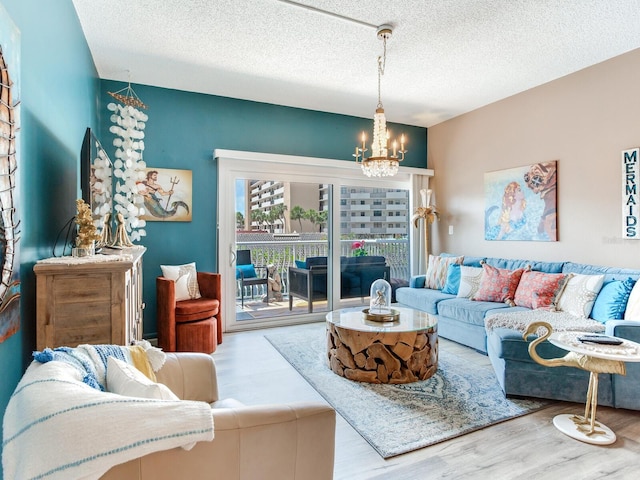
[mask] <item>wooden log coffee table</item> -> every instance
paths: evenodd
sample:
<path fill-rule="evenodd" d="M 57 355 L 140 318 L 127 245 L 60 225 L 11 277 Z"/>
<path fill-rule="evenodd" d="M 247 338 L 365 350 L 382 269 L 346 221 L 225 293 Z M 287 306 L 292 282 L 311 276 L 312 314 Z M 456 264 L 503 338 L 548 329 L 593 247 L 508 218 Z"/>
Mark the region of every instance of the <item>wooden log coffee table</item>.
<path fill-rule="evenodd" d="M 438 351 L 437 318 L 424 312 L 393 304 L 392 308 L 400 313 L 398 322 L 381 322 L 366 320 L 362 307 L 341 309 L 327 313 L 327 352 L 328 364 L 333 372 L 348 379 L 362 382 L 399 384 L 424 380 L 432 376 L 437 370 Z"/>

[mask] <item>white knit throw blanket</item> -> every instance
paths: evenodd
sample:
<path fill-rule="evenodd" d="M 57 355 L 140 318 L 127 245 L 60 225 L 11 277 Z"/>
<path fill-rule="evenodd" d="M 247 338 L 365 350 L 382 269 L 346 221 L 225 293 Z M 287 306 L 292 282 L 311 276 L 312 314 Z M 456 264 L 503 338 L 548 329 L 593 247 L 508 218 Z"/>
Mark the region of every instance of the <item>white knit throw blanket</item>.
<path fill-rule="evenodd" d="M 524 333 L 530 323 L 537 321 L 543 321 L 551 325 L 553 331 L 572 331 L 601 332 L 605 331 L 605 325 L 597 321 L 585 318 L 581 318 L 565 312 L 537 309 L 535 310 L 499 313 L 493 314 L 485 319 L 485 328 L 488 333 L 497 328 L 506 328 L 515 330 Z M 547 329 L 539 328 L 537 332 L 538 336 L 544 335 Z"/>
<path fill-rule="evenodd" d="M 197 441 L 211 441 L 214 436 L 211 408 L 206 402 L 153 400 L 123 396 L 98 390 L 84 383 L 82 373 L 71 364 L 61 361 L 42 363 L 35 361 L 28 368 L 9 401 L 4 417 L 2 462 L 5 479 L 97 479 L 113 466 L 150 453 L 178 447 L 191 448 Z"/>

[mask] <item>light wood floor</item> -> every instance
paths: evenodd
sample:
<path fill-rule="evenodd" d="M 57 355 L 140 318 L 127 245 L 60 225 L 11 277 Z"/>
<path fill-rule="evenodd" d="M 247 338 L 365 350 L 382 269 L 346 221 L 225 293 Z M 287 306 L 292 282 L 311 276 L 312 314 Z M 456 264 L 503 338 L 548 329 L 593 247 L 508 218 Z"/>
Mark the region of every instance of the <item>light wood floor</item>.
<path fill-rule="evenodd" d="M 337 419 L 334 479 L 422 480 L 427 479 L 560 479 L 564 480 L 615 479 L 638 478 L 640 467 L 640 412 L 600 407 L 597 418 L 616 432 L 618 439 L 614 444 L 605 447 L 586 444 L 567 437 L 552 426 L 552 418 L 559 413 L 582 413 L 583 405 L 558 402 L 546 409 L 410 453 L 383 460 L 351 426 L 338 415 Z M 294 329 L 310 328 L 310 324 L 225 334 L 224 341 L 213 355 L 216 361 L 221 398 L 232 397 L 246 404 L 253 404 L 316 400 L 325 401 L 266 340 L 263 335 Z M 487 357 L 460 345 L 441 339 L 439 349 L 449 349 L 473 362 L 490 363 Z"/>

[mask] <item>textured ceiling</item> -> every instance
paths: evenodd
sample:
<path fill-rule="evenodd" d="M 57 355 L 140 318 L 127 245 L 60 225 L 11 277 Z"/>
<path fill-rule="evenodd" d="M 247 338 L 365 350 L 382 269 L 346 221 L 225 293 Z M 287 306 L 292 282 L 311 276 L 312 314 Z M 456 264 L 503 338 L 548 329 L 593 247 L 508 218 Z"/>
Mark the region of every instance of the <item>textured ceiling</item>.
<path fill-rule="evenodd" d="M 282 0 L 73 0 L 100 78 L 224 96 L 371 118 L 377 104 L 377 57 L 382 51 L 382 42 L 376 37 L 376 25 L 391 24 L 395 31 L 388 42 L 386 71 L 382 79 L 382 100 L 389 121 L 427 127 L 640 47 L 640 0 L 299 0 L 313 10 Z"/>

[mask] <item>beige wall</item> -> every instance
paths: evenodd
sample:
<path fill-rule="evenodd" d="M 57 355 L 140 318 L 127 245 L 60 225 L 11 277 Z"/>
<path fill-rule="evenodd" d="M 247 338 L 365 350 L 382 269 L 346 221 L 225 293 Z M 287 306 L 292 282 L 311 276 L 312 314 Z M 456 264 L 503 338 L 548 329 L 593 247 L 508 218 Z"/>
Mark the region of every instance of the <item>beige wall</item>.
<path fill-rule="evenodd" d="M 621 211 L 621 150 L 640 146 L 640 49 L 631 52 L 429 128 L 428 133 L 428 166 L 436 171 L 432 182 L 435 199 L 442 216 L 432 231 L 432 251 L 539 260 L 566 260 L 604 265 L 640 268 L 640 240 L 622 240 Z M 558 242 L 484 241 L 484 173 L 552 160 L 558 160 Z M 447 231 L 453 225 L 453 236 Z"/>

